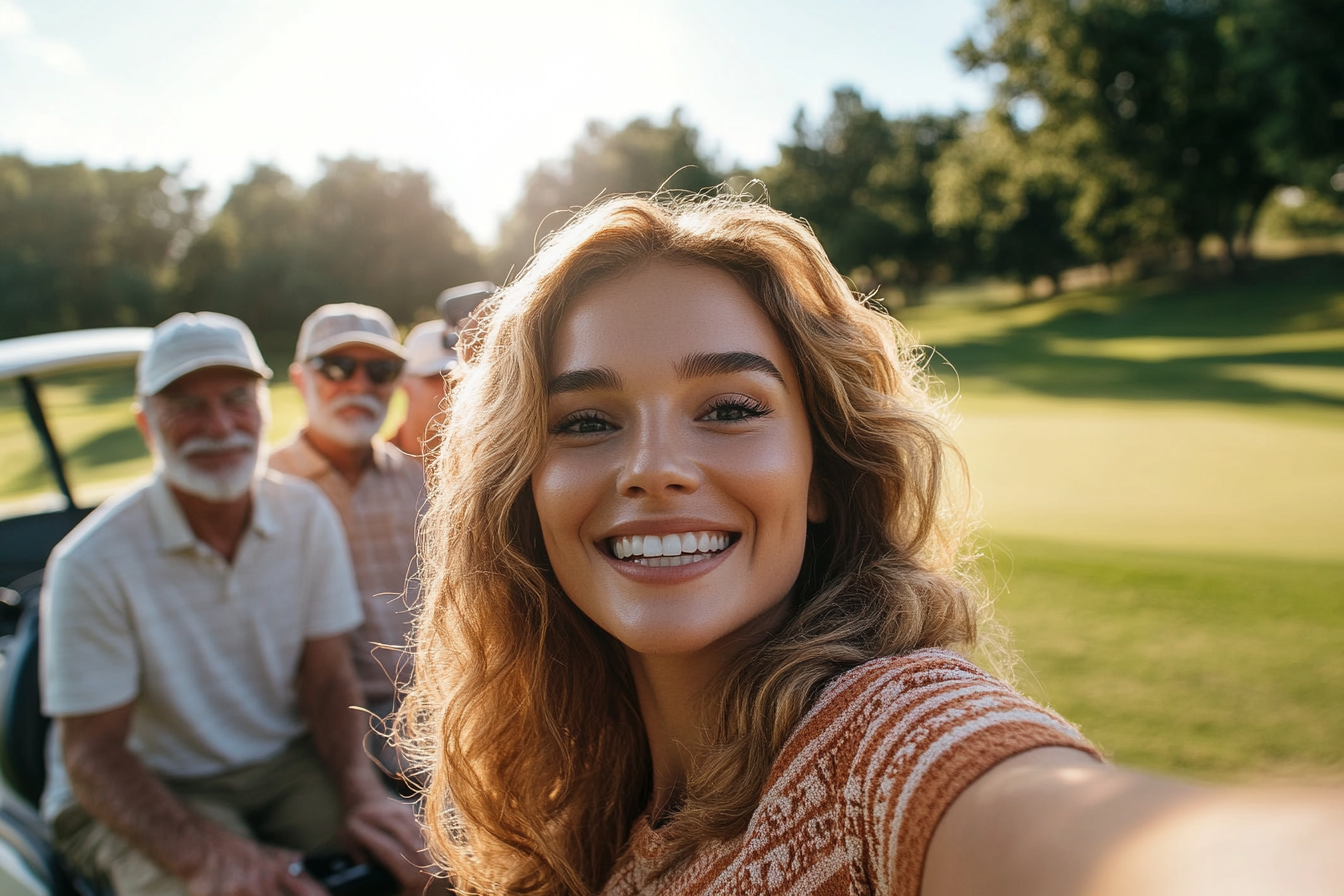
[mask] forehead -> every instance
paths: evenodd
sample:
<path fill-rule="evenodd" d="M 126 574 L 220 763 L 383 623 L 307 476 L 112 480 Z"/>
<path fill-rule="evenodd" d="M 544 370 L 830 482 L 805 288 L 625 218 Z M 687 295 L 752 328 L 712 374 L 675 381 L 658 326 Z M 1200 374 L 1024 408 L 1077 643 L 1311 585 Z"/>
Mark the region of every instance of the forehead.
<path fill-rule="evenodd" d="M 789 376 L 794 365 L 790 355 L 761 306 L 730 273 L 707 265 L 656 261 L 600 282 L 574 298 L 562 317 L 551 352 L 551 375 L 569 369 L 610 365 L 624 356 L 627 360 L 649 362 L 675 362 L 689 354 L 749 351 L 768 357 Z"/>
<path fill-rule="evenodd" d="M 242 387 L 254 387 L 261 381 L 255 374 L 232 367 L 208 367 L 187 374 L 172 382 L 156 395 L 167 397 L 201 395 L 229 391 Z"/>

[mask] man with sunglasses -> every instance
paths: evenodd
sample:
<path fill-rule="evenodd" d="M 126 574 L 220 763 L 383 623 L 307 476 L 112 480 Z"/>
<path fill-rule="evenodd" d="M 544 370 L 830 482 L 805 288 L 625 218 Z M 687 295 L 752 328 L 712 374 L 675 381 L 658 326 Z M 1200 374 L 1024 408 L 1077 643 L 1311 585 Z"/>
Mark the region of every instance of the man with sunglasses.
<path fill-rule="evenodd" d="M 384 311 L 367 305 L 346 303 L 321 306 L 303 322 L 289 376 L 306 403 L 307 424 L 287 443 L 271 453 L 270 464 L 274 470 L 304 477 L 317 484 L 336 507 L 347 537 L 366 621 L 354 634 L 353 654 L 368 708 L 380 719 L 395 710 L 398 683 L 409 671 L 408 658 L 397 650 L 406 644 L 412 619 L 410 609 L 417 597 L 415 525 L 424 499 L 423 470 L 417 461 L 377 437 L 406 358 L 395 324 Z M 395 754 L 381 743 L 377 748 L 389 772 L 398 771 Z"/>

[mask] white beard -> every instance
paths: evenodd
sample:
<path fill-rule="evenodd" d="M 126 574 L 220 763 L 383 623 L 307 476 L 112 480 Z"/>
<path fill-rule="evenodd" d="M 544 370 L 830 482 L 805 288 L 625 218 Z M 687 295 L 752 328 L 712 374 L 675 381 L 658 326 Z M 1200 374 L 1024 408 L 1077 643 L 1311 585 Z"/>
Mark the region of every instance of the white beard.
<path fill-rule="evenodd" d="M 180 490 L 213 503 L 227 503 L 243 497 L 251 488 L 255 480 L 264 470 L 264 461 L 259 439 L 240 432 L 233 433 L 221 439 L 198 437 L 189 439 L 180 446 L 172 446 L 165 440 L 152 416 L 148 420 L 156 448 L 155 466 L 168 482 Z M 192 458 L 196 453 L 238 449 L 250 449 L 252 455 L 240 459 L 229 467 L 213 470 L 203 470 L 194 465 Z"/>
<path fill-rule="evenodd" d="M 345 447 L 358 448 L 367 446 L 382 426 L 388 411 L 388 404 L 368 395 L 339 395 L 324 403 L 316 394 L 316 385 L 309 379 L 305 384 L 304 393 L 309 428 Z M 346 417 L 337 413 L 348 407 L 363 408 L 369 414 Z"/>

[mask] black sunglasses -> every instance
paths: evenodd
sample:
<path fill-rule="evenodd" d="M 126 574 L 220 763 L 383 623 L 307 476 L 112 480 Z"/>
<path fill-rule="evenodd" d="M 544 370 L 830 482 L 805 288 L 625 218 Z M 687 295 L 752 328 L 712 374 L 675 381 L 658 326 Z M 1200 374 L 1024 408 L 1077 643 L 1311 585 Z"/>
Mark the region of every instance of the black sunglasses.
<path fill-rule="evenodd" d="M 319 355 L 310 360 L 310 364 L 327 379 L 334 382 L 344 382 L 353 378 L 359 368 L 363 367 L 370 382 L 375 385 L 385 385 L 396 379 L 400 374 L 405 362 L 397 358 L 382 358 L 362 361 L 353 357 L 342 355 Z"/>

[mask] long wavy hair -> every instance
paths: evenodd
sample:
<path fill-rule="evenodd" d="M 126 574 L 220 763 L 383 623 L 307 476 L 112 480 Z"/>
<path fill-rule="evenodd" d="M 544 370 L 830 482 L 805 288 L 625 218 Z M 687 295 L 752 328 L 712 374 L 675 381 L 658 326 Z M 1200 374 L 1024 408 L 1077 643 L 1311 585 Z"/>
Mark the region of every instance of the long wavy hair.
<path fill-rule="evenodd" d="M 706 838 L 731 838 L 744 832 L 781 746 L 829 680 L 864 661 L 932 645 L 967 651 L 975 645 L 982 591 L 974 574 L 966 491 L 948 484 L 964 480 L 964 468 L 947 435 L 947 404 L 931 391 L 923 351 L 897 322 L 852 292 L 805 223 L 748 198 L 725 195 L 665 198 L 617 197 L 591 205 L 548 241 L 513 283 L 496 294 L 472 367 L 456 390 L 422 535 L 425 587 L 417 625 L 414 684 L 404 703 L 399 734 L 427 780 L 424 807 L 431 853 L 464 893 L 591 894 L 601 888 L 651 795 L 651 761 L 625 650 L 568 601 L 549 568 L 530 492 L 530 476 L 543 458 L 546 443 L 547 377 L 554 334 L 571 301 L 598 282 L 658 259 L 711 266 L 733 275 L 768 315 L 796 364 L 814 440 L 814 472 L 827 504 L 827 521 L 809 527 L 802 569 L 786 624 L 727 668 L 707 701 L 710 748 L 690 771 L 681 808 L 659 831 L 674 844 L 669 865 L 683 860 Z"/>

